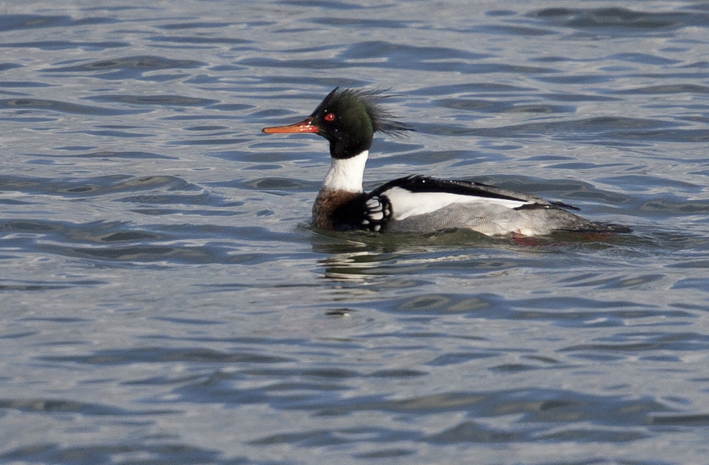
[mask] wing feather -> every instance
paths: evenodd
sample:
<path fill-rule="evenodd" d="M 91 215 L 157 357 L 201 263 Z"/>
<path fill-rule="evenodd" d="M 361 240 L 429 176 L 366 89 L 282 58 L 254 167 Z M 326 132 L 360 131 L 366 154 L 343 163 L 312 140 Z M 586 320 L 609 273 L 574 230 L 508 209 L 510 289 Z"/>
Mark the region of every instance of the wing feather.
<path fill-rule="evenodd" d="M 368 198 L 372 199 L 385 197 L 391 205 L 392 218 L 396 220 L 402 220 L 411 216 L 426 214 L 453 205 L 467 204 L 494 205 L 516 210 L 533 208 L 556 208 L 577 209 L 573 206 L 561 203 L 551 203 L 538 196 L 530 195 L 475 182 L 451 180 L 444 180 L 421 176 L 411 176 L 391 181 L 381 186 L 369 194 Z"/>

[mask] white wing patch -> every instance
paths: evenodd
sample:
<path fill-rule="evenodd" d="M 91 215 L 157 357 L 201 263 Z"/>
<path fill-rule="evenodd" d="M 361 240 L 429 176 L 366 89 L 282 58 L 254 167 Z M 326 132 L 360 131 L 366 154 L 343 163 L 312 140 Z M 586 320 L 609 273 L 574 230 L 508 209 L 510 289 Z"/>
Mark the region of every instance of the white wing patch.
<path fill-rule="evenodd" d="M 392 206 L 394 220 L 402 220 L 408 217 L 430 213 L 454 204 L 471 204 L 475 203 L 488 205 L 492 204 L 499 205 L 512 209 L 519 207 L 523 205 L 534 203 L 531 202 L 494 198 L 438 192 L 427 192 L 415 193 L 400 187 L 394 187 L 381 193 L 389 198 Z"/>

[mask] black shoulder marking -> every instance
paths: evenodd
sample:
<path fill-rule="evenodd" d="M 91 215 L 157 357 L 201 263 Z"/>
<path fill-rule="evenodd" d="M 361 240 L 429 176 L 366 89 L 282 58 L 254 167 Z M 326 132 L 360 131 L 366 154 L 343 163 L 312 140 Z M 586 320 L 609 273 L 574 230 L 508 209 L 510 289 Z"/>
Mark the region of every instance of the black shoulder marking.
<path fill-rule="evenodd" d="M 381 194 L 387 190 L 395 187 L 399 187 L 415 193 L 424 193 L 435 192 L 456 194 L 516 201 L 527 203 L 530 200 L 501 193 L 498 188 L 479 183 L 465 181 L 451 180 L 445 180 L 417 175 L 413 175 L 388 182 L 374 190 L 369 196 L 376 196 Z"/>
<path fill-rule="evenodd" d="M 369 196 L 364 206 L 363 216 L 360 227 L 371 231 L 378 232 L 382 230 L 384 226 L 390 219 L 393 213 L 392 206 L 389 198 L 384 195 L 379 195 L 375 196 Z"/>
<path fill-rule="evenodd" d="M 375 196 L 363 194 L 343 204 L 334 210 L 331 214 L 331 218 L 335 230 L 344 231 L 356 229 L 362 229 L 375 232 L 379 232 L 383 230 L 385 225 L 390 219 L 393 213 L 390 200 L 384 195 L 377 195 Z"/>

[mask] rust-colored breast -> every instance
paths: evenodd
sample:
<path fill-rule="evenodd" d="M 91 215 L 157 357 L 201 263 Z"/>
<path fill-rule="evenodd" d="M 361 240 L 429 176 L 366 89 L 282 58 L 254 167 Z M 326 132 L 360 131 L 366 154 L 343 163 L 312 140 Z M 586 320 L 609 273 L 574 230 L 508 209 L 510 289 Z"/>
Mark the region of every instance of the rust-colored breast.
<path fill-rule="evenodd" d="M 356 226 L 351 222 L 357 219 L 350 216 L 357 214 L 352 206 L 358 202 L 364 195 L 363 193 L 339 191 L 328 189 L 322 189 L 319 193 L 317 197 L 312 210 L 313 220 L 313 225 L 319 228 L 327 230 L 336 230 L 351 229 Z"/>

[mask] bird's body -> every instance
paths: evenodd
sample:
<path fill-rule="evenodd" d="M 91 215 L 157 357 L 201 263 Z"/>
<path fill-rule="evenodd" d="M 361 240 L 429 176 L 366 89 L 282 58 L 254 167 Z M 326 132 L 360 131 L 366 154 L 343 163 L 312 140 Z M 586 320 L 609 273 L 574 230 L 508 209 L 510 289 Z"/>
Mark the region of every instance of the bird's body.
<path fill-rule="evenodd" d="M 375 131 L 394 134 L 409 130 L 408 126 L 398 122 L 378 106 L 379 94 L 375 91 L 338 90 L 334 89 L 321 103 L 311 115 L 302 122 L 287 126 L 264 128 L 265 133 L 315 133 L 330 140 L 331 166 L 313 207 L 313 226 L 328 230 L 351 230 L 355 229 L 393 233 L 428 233 L 447 229 L 466 228 L 491 236 L 511 233 L 529 236 L 548 234 L 557 231 L 572 231 L 609 233 L 630 231 L 627 227 L 590 221 L 568 211 L 577 208 L 561 203 L 549 202 L 540 197 L 467 181 L 444 180 L 425 176 L 409 176 L 388 182 L 367 194 L 362 187 L 364 170 Z"/>

